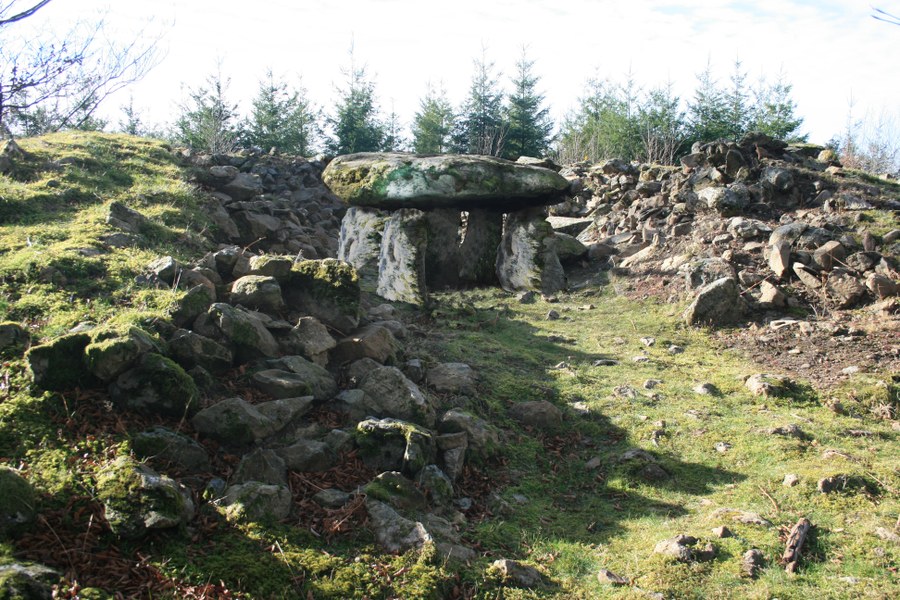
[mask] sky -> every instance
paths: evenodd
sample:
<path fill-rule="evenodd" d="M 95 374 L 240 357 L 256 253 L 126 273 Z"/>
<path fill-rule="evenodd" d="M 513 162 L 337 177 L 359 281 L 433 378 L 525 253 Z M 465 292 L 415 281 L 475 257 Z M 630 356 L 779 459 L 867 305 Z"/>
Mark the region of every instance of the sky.
<path fill-rule="evenodd" d="M 76 19 L 92 20 L 102 13 L 111 31 L 123 39 L 158 36 L 164 59 L 141 81 L 110 99 L 103 110 L 114 123 L 122 116 L 118 109 L 132 97 L 145 122 L 171 123 L 188 88 L 198 88 L 219 65 L 230 82 L 229 94 L 245 113 L 267 69 L 291 85 L 302 84 L 313 103 L 330 111 L 350 62 L 351 46 L 357 64 L 365 65 L 384 113 L 394 110 L 407 123 L 411 121 L 429 82 L 443 85 L 455 106 L 464 100 L 474 72 L 474 60 L 484 54 L 506 87 L 524 46 L 557 123 L 584 97 L 590 77 L 623 81 L 629 74 L 645 89 L 672 82 L 675 92 L 686 101 L 693 95 L 698 74 L 709 65 L 724 85 L 739 59 L 751 82 L 763 77 L 772 82 L 781 71 L 792 86 L 798 114 L 806 119 L 802 128 L 812 142 L 823 143 L 844 129 L 851 109 L 855 118 L 885 114 L 900 118 L 900 27 L 872 19 L 872 5 L 900 15 L 900 0 L 762 0 L 748 1 L 606 0 L 186 0 L 119 1 L 99 0 L 54 0 L 30 20 L 29 26 L 43 31 L 67 29 Z"/>

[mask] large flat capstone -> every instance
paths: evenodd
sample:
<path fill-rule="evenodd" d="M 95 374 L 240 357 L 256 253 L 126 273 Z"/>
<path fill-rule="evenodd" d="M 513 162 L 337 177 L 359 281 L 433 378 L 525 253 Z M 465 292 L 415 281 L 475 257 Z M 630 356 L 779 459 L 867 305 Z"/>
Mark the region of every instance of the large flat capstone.
<path fill-rule="evenodd" d="M 551 205 L 560 202 L 569 187 L 568 181 L 557 173 L 546 168 L 516 163 L 490 156 L 468 155 L 419 155 L 400 153 L 358 153 L 335 157 L 324 171 L 323 180 L 336 195 L 351 205 L 387 209 L 410 208 L 426 209 L 441 208 L 480 208 L 506 212 L 533 206 Z"/>

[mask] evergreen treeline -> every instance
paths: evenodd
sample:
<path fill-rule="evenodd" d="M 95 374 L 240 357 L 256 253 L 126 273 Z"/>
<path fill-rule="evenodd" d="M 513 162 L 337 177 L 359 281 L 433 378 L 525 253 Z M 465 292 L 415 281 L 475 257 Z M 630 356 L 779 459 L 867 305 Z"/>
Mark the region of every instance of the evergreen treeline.
<path fill-rule="evenodd" d="M 314 107 L 302 85 L 292 86 L 268 71 L 260 82 L 248 116 L 241 118 L 236 104 L 229 99 L 229 81 L 219 69 L 197 88 L 188 89 L 168 137 L 196 149 L 219 152 L 248 147 L 305 155 L 323 150 L 331 154 L 395 150 L 422 153 L 462 153 L 494 155 L 512 159 L 522 156 L 552 156 L 561 162 L 594 161 L 611 157 L 671 164 L 697 141 L 738 138 L 748 131 L 760 131 L 781 139 L 802 140 L 800 118 L 786 77 L 780 73 L 773 82 L 762 80 L 751 83 L 739 60 L 734 63 L 732 75 L 725 81 L 717 80 L 710 64 L 698 75 L 693 97 L 684 100 L 675 95 L 671 83 L 643 90 L 630 74 L 622 81 L 590 79 L 576 108 L 560 123 L 554 125 L 534 62 L 524 48 L 509 77 L 499 72 L 484 50 L 474 62 L 469 92 L 459 106 L 453 106 L 443 85 L 429 83 L 409 124 L 392 110 L 386 115 L 380 105 L 374 79 L 351 59 L 330 111 Z M 132 104 L 123 109 L 127 118 L 120 128 L 135 133 L 139 122 Z"/>

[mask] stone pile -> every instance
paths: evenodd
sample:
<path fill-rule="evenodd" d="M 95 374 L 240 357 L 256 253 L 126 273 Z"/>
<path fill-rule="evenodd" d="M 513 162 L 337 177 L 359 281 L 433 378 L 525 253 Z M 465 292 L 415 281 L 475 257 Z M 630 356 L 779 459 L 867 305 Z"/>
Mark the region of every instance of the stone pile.
<path fill-rule="evenodd" d="M 609 160 L 594 166 L 577 165 L 561 172 L 580 191 L 566 202 L 552 208 L 550 221 L 559 229 L 573 234 L 590 249 L 587 256 L 635 276 L 651 275 L 683 282 L 683 289 L 696 298 L 684 315 L 690 324 L 731 324 L 747 317 L 751 309 L 776 310 L 791 306 L 852 307 L 897 296 L 900 287 L 898 261 L 900 225 L 883 235 L 870 234 L 868 210 L 881 209 L 898 214 L 900 199 L 888 186 L 873 185 L 847 175 L 824 149 L 809 145 L 793 146 L 756 134 L 745 137 L 741 142 L 695 144 L 694 151 L 681 159 L 681 167 L 666 167 Z"/>
<path fill-rule="evenodd" d="M 474 553 L 459 543 L 458 527 L 465 519 L 454 504 L 454 484 L 469 456 L 493 454 L 498 444 L 497 431 L 459 406 L 477 393 L 475 373 L 466 364 L 426 364 L 412 356 L 405 360 L 401 341 L 408 333 L 390 304 L 363 311 L 357 275 L 351 266 L 334 259 L 299 260 L 287 255 L 257 255 L 233 245 L 209 254 L 191 267 L 164 256 L 147 266 L 144 283 L 188 288 L 169 319 L 127 329 L 86 324 L 51 342 L 31 348 L 25 355 L 37 387 L 49 390 L 104 389 L 116 410 L 191 423 L 131 432 L 133 456 L 121 456 L 100 468 L 96 488 L 112 530 L 122 538 L 138 538 L 153 530 L 183 527 L 193 519 L 199 497 L 210 498 L 232 519 L 285 519 L 296 509 L 287 478 L 290 472 L 322 471 L 337 467 L 345 454 L 355 450 L 379 476 L 361 489 L 327 489 L 316 500 L 333 510 L 364 494 L 377 539 L 391 552 L 433 543 L 444 556 L 468 560 Z M 214 476 L 211 448 L 242 457 L 227 481 Z M 344 427 L 329 430 L 310 417 L 318 408 L 344 415 Z M 221 383 L 224 378 L 253 391 L 242 395 Z M 443 406 L 437 398 L 453 396 L 453 407 Z"/>
<path fill-rule="evenodd" d="M 322 174 L 326 184 L 350 206 L 342 222 L 338 257 L 353 265 L 360 274 L 363 288 L 390 300 L 422 305 L 427 302 L 428 290 L 500 283 L 507 290 L 531 289 L 551 293 L 564 288 L 566 283 L 557 248 L 556 236 L 546 220 L 545 206 L 560 202 L 569 190 L 569 183 L 550 168 L 484 156 L 458 155 L 431 156 L 403 154 L 365 153 L 336 157 Z"/>

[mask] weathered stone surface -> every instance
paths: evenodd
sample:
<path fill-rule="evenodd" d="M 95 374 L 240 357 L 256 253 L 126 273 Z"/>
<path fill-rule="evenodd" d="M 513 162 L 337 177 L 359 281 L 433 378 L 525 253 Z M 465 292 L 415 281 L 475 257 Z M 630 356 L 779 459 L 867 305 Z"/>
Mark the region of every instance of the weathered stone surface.
<path fill-rule="evenodd" d="M 152 226 L 150 220 L 145 216 L 139 212 L 124 205 L 116 201 L 110 204 L 109 211 L 106 219 L 106 223 L 116 228 L 129 233 L 138 234 L 144 233 Z"/>
<path fill-rule="evenodd" d="M 681 562 L 690 562 L 694 557 L 693 552 L 690 546 L 696 544 L 696 539 L 690 536 L 683 535 L 679 535 L 672 538 L 662 540 L 655 545 L 654 550 L 655 553 L 671 557 Z"/>
<path fill-rule="evenodd" d="M 192 422 L 195 429 L 200 433 L 224 443 L 238 446 L 251 444 L 273 434 L 276 428 L 273 420 L 262 413 L 253 405 L 238 397 L 226 399 L 200 411 L 193 417 Z"/>
<path fill-rule="evenodd" d="M 427 243 L 425 248 L 424 259 L 425 280 L 427 289 L 436 289 L 457 288 L 460 282 L 459 276 L 460 266 L 460 241 L 461 214 L 459 209 L 447 208 L 426 211 L 424 216 L 426 228 Z"/>
<path fill-rule="evenodd" d="M 507 217 L 504 232 L 496 259 L 497 275 L 501 285 L 506 291 L 527 290 L 541 291 L 546 294 L 556 293 L 566 287 L 566 279 L 564 270 L 551 246 L 553 231 L 546 219 L 545 209 L 533 208 L 510 213 Z"/>
<path fill-rule="evenodd" d="M 569 187 L 569 182 L 554 171 L 486 156 L 462 155 L 446 155 L 432 156 L 391 153 L 362 153 L 335 157 L 324 171 L 323 179 L 333 192 L 351 205 L 381 208 L 437 208 L 442 207 L 465 208 L 471 207 L 513 210 L 527 206 L 556 204 L 560 201 Z"/>
<path fill-rule="evenodd" d="M 270 377 L 268 385 L 276 387 L 271 393 L 278 398 L 311 395 L 317 400 L 321 401 L 331 399 L 337 392 L 337 385 L 335 379 L 326 369 L 307 360 L 300 356 L 285 356 L 278 359 L 269 360 L 267 364 L 275 370 L 287 371 L 303 380 L 309 388 L 309 392 L 302 394 L 286 394 L 287 389 L 280 388 L 276 382 L 277 377 Z M 286 378 L 281 376 L 286 383 L 286 388 L 295 387 L 296 378 Z M 256 378 L 261 373 L 257 373 L 254 377 L 254 381 L 261 383 L 264 378 Z"/>
<path fill-rule="evenodd" d="M 250 271 L 247 275 L 252 275 L 273 277 L 280 282 L 286 280 L 289 276 L 294 262 L 294 258 L 290 256 L 278 255 L 258 255 L 249 258 L 249 267 Z"/>
<path fill-rule="evenodd" d="M 588 248 L 574 237 L 570 235 L 556 231 L 554 235 L 547 242 L 548 246 L 555 253 L 562 264 L 570 264 L 586 256 L 588 252 Z"/>
<path fill-rule="evenodd" d="M 528 401 L 515 404 L 509 410 L 510 417 L 524 425 L 541 429 L 551 430 L 559 427 L 562 423 L 562 411 L 557 407 L 548 401 L 544 400 L 538 401 Z"/>
<path fill-rule="evenodd" d="M 279 344 L 265 326 L 263 320 L 250 311 L 246 310 L 223 303 L 214 303 L 205 314 L 199 317 L 194 329 L 199 333 L 214 338 L 226 338 L 234 347 L 236 360 L 243 362 L 262 357 L 274 357 L 280 354 Z"/>
<path fill-rule="evenodd" d="M 189 369 L 200 366 L 213 374 L 221 374 L 231 368 L 233 359 L 232 351 L 211 339 L 188 330 L 180 329 L 173 334 L 168 345 L 170 355 L 184 368 Z"/>
<path fill-rule="evenodd" d="M 59 391 L 85 385 L 94 379 L 84 364 L 83 356 L 84 350 L 91 341 L 90 336 L 84 333 L 77 333 L 60 337 L 45 344 L 33 347 L 26 353 L 26 358 L 35 383 L 38 387 L 49 390 Z"/>
<path fill-rule="evenodd" d="M 0 325 L 0 356 L 9 356 L 21 353 L 26 347 L 30 341 L 30 336 L 25 328 L 18 323 L 12 322 L 2 322 Z"/>
<path fill-rule="evenodd" d="M 311 409 L 314 402 L 314 396 L 302 396 L 274 400 L 253 405 L 260 414 L 272 421 L 273 431 L 277 432 L 283 429 L 296 419 L 306 414 Z"/>
<path fill-rule="evenodd" d="M 172 318 L 176 325 L 181 326 L 186 326 L 194 321 L 201 315 L 207 312 L 209 308 L 216 299 L 216 295 L 203 285 L 197 285 L 187 290 L 185 294 L 177 303 L 172 312 Z"/>
<path fill-rule="evenodd" d="M 396 553 L 404 552 L 411 549 L 420 549 L 426 544 L 433 543 L 433 539 L 421 522 L 412 521 L 403 517 L 387 504 L 373 499 L 366 499 L 366 507 L 370 517 L 370 522 L 378 542 L 387 552 Z"/>
<path fill-rule="evenodd" d="M 426 304 L 428 295 L 425 270 L 425 263 L 428 241 L 428 225 L 425 212 L 414 209 L 404 209 L 393 212 L 385 224 L 379 257 L 376 293 L 387 300 L 405 302 L 417 305 Z"/>
<path fill-rule="evenodd" d="M 300 318 L 297 323 L 288 334 L 280 343 L 284 351 L 293 354 L 300 354 L 319 366 L 326 366 L 328 362 L 328 352 L 338 344 L 329 332 L 326 326 L 314 317 L 306 316 Z"/>
<path fill-rule="evenodd" d="M 279 486 L 287 486 L 287 467 L 285 462 L 278 453 L 270 449 L 258 448 L 243 456 L 232 477 L 233 483 L 238 484 L 252 481 Z"/>
<path fill-rule="evenodd" d="M 839 308 L 847 308 L 855 306 L 866 294 L 866 286 L 856 277 L 849 272 L 843 269 L 834 269 L 829 276 L 825 285 L 825 291 L 828 298 L 836 303 Z"/>
<path fill-rule="evenodd" d="M 286 518 L 291 512 L 292 498 L 289 488 L 286 486 L 267 484 L 255 481 L 250 481 L 242 484 L 230 486 L 225 493 L 223 504 L 226 508 L 226 514 L 230 520 L 264 521 L 269 520 L 280 520 Z"/>
<path fill-rule="evenodd" d="M 369 418 L 357 424 L 356 437 L 361 456 L 367 465 L 380 471 L 399 471 L 411 475 L 418 473 L 425 465 L 433 463 L 436 453 L 436 448 L 433 433 L 412 423 L 390 418 L 378 419 Z"/>
<path fill-rule="evenodd" d="M 792 383 L 788 378 L 777 375 L 762 373 L 751 375 L 746 381 L 745 386 L 754 396 L 775 397 L 784 397 L 790 395 L 793 387 Z"/>
<path fill-rule="evenodd" d="M 36 515 L 35 495 L 29 482 L 11 468 L 5 467 L 0 467 L 0 536 L 24 527 L 31 523 Z"/>
<path fill-rule="evenodd" d="M 423 510 L 426 506 L 426 496 L 416 485 L 413 481 L 405 477 L 398 471 L 388 471 L 379 474 L 368 484 L 364 488 L 367 497 L 389 504 L 399 510 Z"/>
<path fill-rule="evenodd" d="M 59 583 L 62 574 L 46 566 L 32 563 L 12 562 L 7 564 L 0 565 L 0 598 L 11 600 L 51 600 L 54 596 L 53 586 Z M 3 162 L 0 160 L 0 173 L 3 172 Z M 0 154 L 0 159 L 4 157 Z"/>
<path fill-rule="evenodd" d="M 789 272 L 790 266 L 791 247 L 789 242 L 785 240 L 779 240 L 776 244 L 770 247 L 769 252 L 768 263 L 775 276 L 782 280 Z"/>
<path fill-rule="evenodd" d="M 256 195 L 263 193 L 263 186 L 260 176 L 256 174 L 246 173 L 237 173 L 233 179 L 221 188 L 223 192 L 227 194 L 236 201 L 240 201 L 249 199 Z"/>
<path fill-rule="evenodd" d="M 348 209 L 342 220 L 341 225 L 337 258 L 352 265 L 358 274 L 360 288 L 365 291 L 374 292 L 377 286 L 379 258 L 383 231 L 389 215 L 381 210 L 353 206 Z"/>
<path fill-rule="evenodd" d="M 351 331 L 359 324 L 360 287 L 357 274 L 353 267 L 347 263 L 331 258 L 320 260 L 307 260 L 294 264 L 289 280 L 282 288 L 283 296 L 288 306 L 306 315 L 314 316 L 327 325 L 341 332 Z"/>
<path fill-rule="evenodd" d="M 476 377 L 474 370 L 468 365 L 463 363 L 441 363 L 428 369 L 426 374 L 428 385 L 439 392 L 469 395 L 474 395 L 475 391 Z"/>
<path fill-rule="evenodd" d="M 133 326 L 128 331 L 122 332 L 110 331 L 95 335 L 92 341 L 85 349 L 85 359 L 88 370 L 99 379 L 107 383 L 129 368 L 144 354 L 152 350 L 159 353 L 159 348 L 146 332 Z"/>
<path fill-rule="evenodd" d="M 689 289 L 693 290 L 707 285 L 715 281 L 725 277 L 736 277 L 735 271 L 729 262 L 723 259 L 722 258 L 705 258 L 692 261 L 679 268 L 679 272 L 684 273 L 686 286 Z"/>
<path fill-rule="evenodd" d="M 389 417 L 411 421 L 430 427 L 434 425 L 436 417 L 434 408 L 419 388 L 396 367 L 381 367 L 370 372 L 364 377 L 359 386 L 373 401 L 378 409 L 374 416 Z"/>
<path fill-rule="evenodd" d="M 199 392 L 192 378 L 177 363 L 157 353 L 147 353 L 142 356 L 135 367 L 121 374 L 109 388 L 111 398 L 115 404 L 125 409 L 164 415 L 177 418 L 192 415 L 198 410 Z"/>
<path fill-rule="evenodd" d="M 502 237 L 502 213 L 473 208 L 468 211 L 465 229 L 459 251 L 459 271 L 460 281 L 472 285 L 491 285 L 497 283 L 496 264 L 497 251 Z"/>
<path fill-rule="evenodd" d="M 159 426 L 139 433 L 133 438 L 132 444 L 136 457 L 155 463 L 172 464 L 187 472 L 205 472 L 210 470 L 210 462 L 206 449 L 190 437 L 167 428 Z"/>
<path fill-rule="evenodd" d="M 104 466 L 97 474 L 97 498 L 103 503 L 106 520 L 115 534 L 125 538 L 137 538 L 154 529 L 168 529 L 186 525 L 193 518 L 194 506 L 189 490 L 165 475 L 160 474 L 126 456 L 122 456 Z"/>
<path fill-rule="evenodd" d="M 726 277 L 709 284 L 700 289 L 696 298 L 684 313 L 684 321 L 690 325 L 710 325 L 715 326 L 733 324 L 742 318 L 746 311 L 746 306 L 739 293 L 739 289 L 734 279 Z"/>
<path fill-rule="evenodd" d="M 394 359 L 399 346 L 392 333 L 386 328 L 376 324 L 370 324 L 339 340 L 336 346 L 331 352 L 331 361 L 338 365 L 362 359 L 369 358 L 383 364 Z"/>
<path fill-rule="evenodd" d="M 771 234 L 772 230 L 769 226 L 759 220 L 742 217 L 733 217 L 728 224 L 727 231 L 736 238 L 744 240 L 750 240 L 760 238 Z"/>
<path fill-rule="evenodd" d="M 327 470 L 337 464 L 337 454 L 326 442 L 314 440 L 301 439 L 288 446 L 277 450 L 278 455 L 282 458 L 289 469 L 302 472 L 318 472 Z"/>
<path fill-rule="evenodd" d="M 836 267 L 841 265 L 847 256 L 847 252 L 845 247 L 840 242 L 832 240 L 827 242 L 818 248 L 813 254 L 813 258 L 816 264 L 824 271 L 829 271 Z"/>
<path fill-rule="evenodd" d="M 230 301 L 235 304 L 240 304 L 254 309 L 271 312 L 277 311 L 285 305 L 281 292 L 281 288 L 276 278 L 270 276 L 256 275 L 246 275 L 232 282 Z"/>
<path fill-rule="evenodd" d="M 742 213 L 750 203 L 750 199 L 746 187 L 740 184 L 734 184 L 733 186 L 725 187 L 713 186 L 704 188 L 697 193 L 698 197 L 711 209 L 716 211 L 723 216 L 733 216 Z"/>
<path fill-rule="evenodd" d="M 895 296 L 900 295 L 900 284 L 886 276 L 874 273 L 870 273 L 866 279 L 865 285 L 876 298 L 883 299 Z"/>
<path fill-rule="evenodd" d="M 466 435 L 468 447 L 482 455 L 490 455 L 498 449 L 499 443 L 498 431 L 483 419 L 465 411 L 457 409 L 452 409 L 443 414 L 437 429 L 443 434 L 451 434 L 463 431 Z"/>
<path fill-rule="evenodd" d="M 544 577 L 542 573 L 534 567 L 511 559 L 500 559 L 493 562 L 489 568 L 490 571 L 497 573 L 506 584 L 522 588 L 536 588 L 541 586 L 544 581 Z"/>

